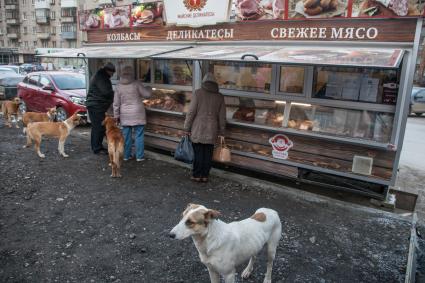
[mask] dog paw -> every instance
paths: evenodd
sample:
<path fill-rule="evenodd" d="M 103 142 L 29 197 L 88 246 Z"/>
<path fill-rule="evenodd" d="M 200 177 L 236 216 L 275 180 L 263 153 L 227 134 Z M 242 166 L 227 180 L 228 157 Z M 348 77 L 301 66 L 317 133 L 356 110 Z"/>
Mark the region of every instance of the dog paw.
<path fill-rule="evenodd" d="M 39 154 L 40 159 L 41 158 L 45 158 L 45 154 Z"/>
<path fill-rule="evenodd" d="M 271 283 L 272 282 L 271 279 L 265 278 L 263 282 L 264 283 Z"/>
<path fill-rule="evenodd" d="M 69 157 L 69 155 L 65 154 L 63 154 L 61 155 L 65 158 Z"/>

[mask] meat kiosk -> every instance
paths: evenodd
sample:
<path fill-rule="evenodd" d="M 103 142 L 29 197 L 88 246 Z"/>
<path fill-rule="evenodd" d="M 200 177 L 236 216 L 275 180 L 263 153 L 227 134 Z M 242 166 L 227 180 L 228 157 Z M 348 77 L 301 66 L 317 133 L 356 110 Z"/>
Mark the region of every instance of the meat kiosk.
<path fill-rule="evenodd" d="M 391 186 L 395 184 L 404 135 L 422 25 L 422 7 L 413 1 L 315 1 L 270 0 L 262 1 L 239 0 L 232 2 L 225 0 L 168 0 L 146 3 L 125 8 L 106 8 L 102 11 L 80 11 L 80 27 L 86 31 L 87 41 L 84 48 L 46 55 L 56 57 L 81 57 L 87 61 L 91 75 L 106 62 L 111 61 L 120 69 L 123 65 L 133 65 L 137 71 L 137 79 L 154 88 L 153 97 L 145 101 L 148 118 L 145 143 L 150 147 L 173 152 L 180 138 L 187 109 L 195 90 L 200 87 L 203 74 L 213 72 L 225 97 L 227 112 L 226 141 L 232 152 L 231 166 L 260 172 L 284 178 L 292 178 L 310 183 L 327 183 L 329 187 L 354 191 L 374 198 L 383 199 Z M 107 28 L 103 18 L 111 13 L 130 20 L 109 20 Z M 119 70 L 113 80 L 119 79 Z"/>

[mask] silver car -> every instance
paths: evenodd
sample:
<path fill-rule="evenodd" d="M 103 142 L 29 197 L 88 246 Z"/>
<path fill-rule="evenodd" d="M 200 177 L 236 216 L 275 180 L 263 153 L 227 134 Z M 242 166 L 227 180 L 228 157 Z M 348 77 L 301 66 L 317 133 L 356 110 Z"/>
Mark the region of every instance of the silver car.
<path fill-rule="evenodd" d="M 425 113 L 425 88 L 415 87 L 413 87 L 412 91 L 411 96 L 410 113 L 414 113 L 415 115 L 420 116 L 424 113 Z"/>

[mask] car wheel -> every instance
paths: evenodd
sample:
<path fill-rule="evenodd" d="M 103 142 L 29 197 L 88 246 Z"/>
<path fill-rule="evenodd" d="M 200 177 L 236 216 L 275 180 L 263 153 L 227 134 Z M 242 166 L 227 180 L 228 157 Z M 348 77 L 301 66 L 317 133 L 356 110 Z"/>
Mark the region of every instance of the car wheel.
<path fill-rule="evenodd" d="M 19 106 L 19 110 L 23 115 L 27 110 L 27 108 L 25 102 L 21 100 L 21 102 Z"/>
<path fill-rule="evenodd" d="M 68 115 L 66 111 L 63 107 L 57 107 L 56 112 L 57 110 L 56 119 L 56 120 L 60 122 L 65 121 L 68 117 Z"/>

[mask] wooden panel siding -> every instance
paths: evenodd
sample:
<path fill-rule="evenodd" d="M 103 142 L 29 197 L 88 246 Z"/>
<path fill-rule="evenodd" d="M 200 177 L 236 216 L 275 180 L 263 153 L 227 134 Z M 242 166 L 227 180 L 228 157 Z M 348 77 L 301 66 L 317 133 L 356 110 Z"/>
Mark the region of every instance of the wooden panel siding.
<path fill-rule="evenodd" d="M 370 177 L 385 180 L 390 180 L 392 176 L 392 170 L 395 153 L 390 151 L 369 148 L 365 146 L 351 145 L 333 141 L 321 140 L 315 138 L 299 136 L 291 134 L 286 134 L 294 143 L 293 147 L 289 152 L 289 156 L 288 161 L 305 165 L 337 171 L 351 174 L 352 162 L 354 155 L 368 156 L 374 158 L 372 173 Z M 229 146 L 232 150 L 256 155 L 260 158 L 258 159 L 247 157 L 253 160 L 258 160 L 264 162 L 271 162 L 276 167 L 280 160 L 269 161 L 261 160 L 261 156 L 273 159 L 272 148 L 268 140 L 278 132 L 270 130 L 246 128 L 242 126 L 228 125 L 226 131 L 226 139 Z M 178 140 L 181 135 L 184 121 L 184 117 L 149 111 L 148 112 L 148 121 L 145 132 L 157 135 L 170 137 Z M 172 152 L 175 148 L 176 142 L 170 141 L 164 139 L 159 146 L 167 145 Z M 268 165 L 261 170 L 274 174 L 275 169 L 272 165 Z M 161 140 L 161 138 L 155 138 L 155 140 Z"/>
<path fill-rule="evenodd" d="M 319 41 L 354 41 L 377 42 L 413 42 L 416 28 L 417 18 L 406 18 L 404 19 L 334 19 L 302 20 L 249 22 L 227 23 L 211 26 L 206 26 L 197 28 L 174 26 L 145 27 L 141 28 L 134 27 L 109 30 L 91 30 L 87 31 L 88 43 L 134 42 L 170 41 L 179 42 L 190 41 L 233 41 L 256 40 L 262 41 L 266 40 Z M 299 33 L 301 29 L 308 32 Z M 224 36 L 216 36 L 221 33 Z M 321 28 L 324 32 L 319 32 Z"/>

